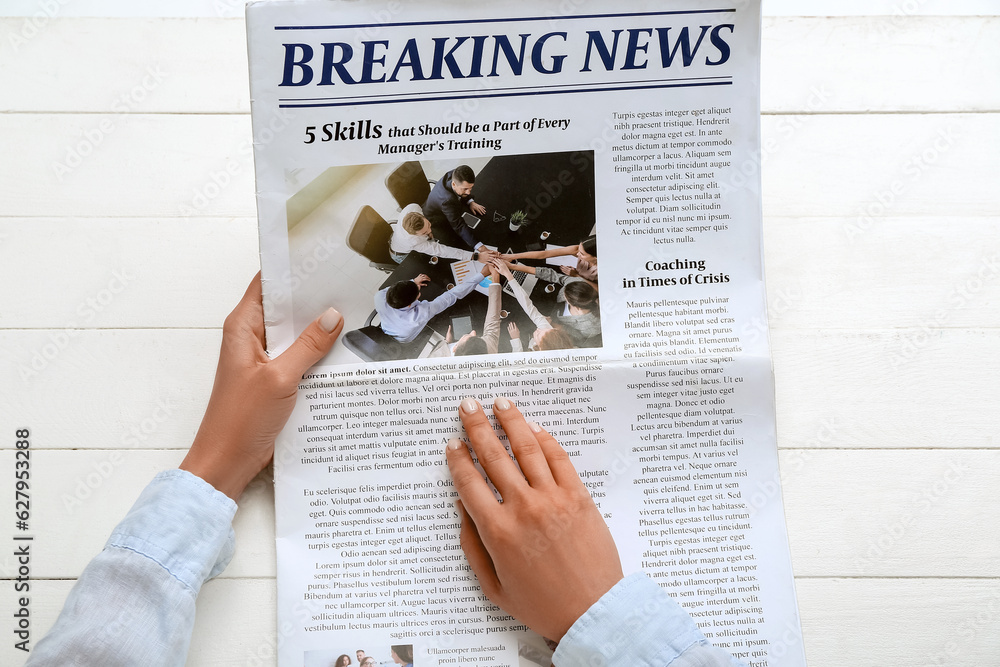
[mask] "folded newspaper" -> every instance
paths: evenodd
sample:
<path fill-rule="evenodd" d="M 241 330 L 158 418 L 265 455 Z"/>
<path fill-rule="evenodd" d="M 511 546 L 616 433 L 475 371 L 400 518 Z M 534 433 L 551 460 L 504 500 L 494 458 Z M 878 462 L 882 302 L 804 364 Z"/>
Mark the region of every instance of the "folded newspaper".
<path fill-rule="evenodd" d="M 566 447 L 617 541 L 625 572 L 643 570 L 685 608 L 711 641 L 752 666 L 795 667 L 805 665 L 780 494 L 762 259 L 759 166 L 760 2 L 709 3 L 690 1 L 387 2 L 307 0 L 250 3 L 247 14 L 262 278 L 269 354 L 280 354 L 306 325 L 332 305 L 345 315 L 345 330 L 332 352 L 302 379 L 297 405 L 275 452 L 279 659 L 282 666 L 347 664 L 364 653 L 378 664 L 549 665 L 547 643 L 484 598 L 460 548 L 454 491 L 442 451 L 447 439 L 461 434 L 456 405 L 464 397 L 508 396 Z"/>

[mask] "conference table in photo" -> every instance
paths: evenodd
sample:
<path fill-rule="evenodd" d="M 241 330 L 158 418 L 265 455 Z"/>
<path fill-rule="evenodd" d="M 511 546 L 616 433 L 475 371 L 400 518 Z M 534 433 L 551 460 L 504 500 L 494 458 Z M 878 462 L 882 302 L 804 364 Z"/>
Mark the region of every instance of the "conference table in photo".
<path fill-rule="evenodd" d="M 589 151 L 493 157 L 476 177 L 473 193 L 475 201 L 487 209 L 473 232 L 477 240 L 503 253 L 541 250 L 555 246 L 575 245 L 590 235 L 595 223 L 593 153 Z M 413 250 L 381 285 L 379 289 L 426 274 L 431 282 L 421 290 L 421 300 L 432 300 L 458 282 L 451 267 L 457 260 L 433 257 Z M 476 290 L 430 321 L 428 328 L 444 336 L 454 317 L 470 316 L 473 330 L 482 335 L 488 304 L 487 295 Z M 503 289 L 501 307 L 508 315 L 502 319 L 499 352 L 512 352 L 506 325 L 513 320 L 518 326 L 523 349 L 528 349 L 535 326 L 508 289 Z M 545 289 L 552 283 L 528 278 L 524 284 L 533 303 L 544 316 L 553 315 L 559 285 Z M 509 219 L 516 210 L 527 213 L 527 222 L 513 230 Z M 527 265 L 546 266 L 545 260 L 518 260 Z M 514 271 L 515 278 L 522 279 L 525 275 Z"/>

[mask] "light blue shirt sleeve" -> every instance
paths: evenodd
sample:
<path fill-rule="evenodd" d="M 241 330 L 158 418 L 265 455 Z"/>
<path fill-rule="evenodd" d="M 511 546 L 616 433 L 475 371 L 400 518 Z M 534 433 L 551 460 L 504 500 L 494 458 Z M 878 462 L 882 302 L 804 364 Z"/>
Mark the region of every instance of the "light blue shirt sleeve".
<path fill-rule="evenodd" d="M 406 308 L 398 309 L 390 307 L 386 300 L 387 288 L 381 290 L 374 296 L 375 306 L 380 318 L 380 326 L 385 333 L 404 343 L 414 340 L 423 328 L 432 318 L 472 292 L 483 279 L 481 272 L 473 272 L 463 282 L 454 288 L 446 291 L 432 301 L 418 301 Z"/>
<path fill-rule="evenodd" d="M 624 578 L 578 619 L 562 639 L 553 657 L 555 667 L 630 665 L 646 667 L 745 667 L 742 663 L 721 649 L 711 645 L 688 614 L 655 583 L 640 571 Z"/>
<path fill-rule="evenodd" d="M 459 300 L 470 294 L 484 278 L 480 272 L 472 272 L 464 281 L 454 288 L 445 292 L 429 302 L 421 302 L 417 305 L 423 306 L 423 315 L 428 321 L 454 304 Z"/>
<path fill-rule="evenodd" d="M 159 473 L 140 495 L 138 500 L 114 531 L 102 551 L 89 563 L 72 589 L 55 625 L 31 652 L 27 665 L 102 665 L 182 666 L 185 662 L 194 622 L 196 597 L 204 582 L 222 572 L 234 554 L 235 538 L 231 523 L 237 504 L 203 480 L 184 470 L 172 470 Z"/>

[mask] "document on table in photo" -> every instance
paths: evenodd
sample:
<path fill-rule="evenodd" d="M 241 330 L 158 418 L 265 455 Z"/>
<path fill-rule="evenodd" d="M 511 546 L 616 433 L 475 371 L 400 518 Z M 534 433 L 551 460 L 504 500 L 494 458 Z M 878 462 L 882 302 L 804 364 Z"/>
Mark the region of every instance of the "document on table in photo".
<path fill-rule="evenodd" d="M 252 2 L 247 17 L 263 292 L 269 354 L 280 354 L 306 326 L 333 305 L 345 316 L 344 333 L 328 355 L 303 378 L 295 408 L 275 452 L 279 665 L 329 664 L 363 651 L 379 664 L 544 664 L 551 654 L 544 641 L 485 599 L 460 548 L 454 490 L 441 449 L 449 438 L 463 436 L 456 404 L 472 396 L 488 408 L 495 396 L 507 396 L 565 447 L 617 542 L 626 571 L 644 570 L 692 616 L 710 640 L 751 666 L 798 667 L 804 664 L 779 483 L 761 245 L 759 94 L 760 6 L 755 0 L 730 7 L 666 0 L 597 1 L 573 10 L 554 0 L 457 5 L 439 0 L 386 8 L 375 2 Z M 517 259 L 492 263 L 494 253 Z"/>

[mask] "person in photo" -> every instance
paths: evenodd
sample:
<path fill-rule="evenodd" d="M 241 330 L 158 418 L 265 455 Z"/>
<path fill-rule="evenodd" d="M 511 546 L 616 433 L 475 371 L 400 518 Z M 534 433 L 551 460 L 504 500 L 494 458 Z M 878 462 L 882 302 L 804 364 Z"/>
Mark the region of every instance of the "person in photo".
<path fill-rule="evenodd" d="M 499 260 L 495 260 L 486 266 L 490 270 L 491 283 L 488 289 L 488 306 L 481 337 L 477 335 L 475 330 L 462 336 L 456 343 L 452 349 L 453 356 L 464 356 L 497 353 L 499 344 L 500 326 L 501 294 L 502 290 L 499 280 L 498 264 L 503 265 Z M 451 331 L 449 326 L 449 336 Z"/>
<path fill-rule="evenodd" d="M 497 261 L 497 267 L 501 275 L 505 277 L 517 300 L 536 328 L 532 334 L 532 340 L 529 346 L 532 350 L 546 351 L 568 349 L 576 347 L 570 335 L 560 327 L 554 326 L 552 320 L 544 315 L 539 311 L 521 285 L 514 279 L 510 269 L 505 262 Z M 513 352 L 523 352 L 523 347 L 520 337 L 520 331 L 515 322 L 511 322 L 508 326 L 508 331 Z"/>
<path fill-rule="evenodd" d="M 598 338 L 602 334 L 598 291 L 588 282 L 581 279 L 576 279 L 566 284 L 557 296 L 556 310 L 552 318 L 553 322 L 564 329 L 577 347 L 591 347 L 599 345 Z"/>
<path fill-rule="evenodd" d="M 413 649 L 412 645 L 393 645 L 391 648 L 391 653 L 393 662 L 404 667 L 413 667 Z"/>
<path fill-rule="evenodd" d="M 431 282 L 427 274 L 420 274 L 414 279 L 401 281 L 379 291 L 375 296 L 375 308 L 380 318 L 380 326 L 384 332 L 398 341 L 405 343 L 414 340 L 423 328 L 431 319 L 471 293 L 483 278 L 489 275 L 489 265 L 485 265 L 480 273 L 471 273 L 464 282 L 452 289 L 444 292 L 432 301 L 420 300 L 420 290 Z"/>
<path fill-rule="evenodd" d="M 476 244 L 475 236 L 462 217 L 464 213 L 469 212 L 479 217 L 486 213 L 486 208 L 474 201 L 472 191 L 475 180 L 475 173 L 468 165 L 461 165 L 446 173 L 433 187 L 423 207 L 424 213 L 431 223 L 437 237 L 450 244 L 452 239 L 460 240 L 466 248 L 473 249 Z"/>
<path fill-rule="evenodd" d="M 393 234 L 390 240 L 390 253 L 394 261 L 401 264 L 409 252 L 416 251 L 427 255 L 459 260 L 467 260 L 486 261 L 498 255 L 481 243 L 476 243 L 472 251 L 443 244 L 434 237 L 431 222 L 423 215 L 420 205 L 411 204 L 403 208 L 399 222 L 393 229 Z"/>
<path fill-rule="evenodd" d="M 560 265 L 558 271 L 550 267 L 533 267 L 520 264 L 511 264 L 511 268 L 527 273 L 535 274 L 538 279 L 554 283 L 564 284 L 570 279 L 582 279 L 588 281 L 596 290 L 598 281 L 597 258 L 597 245 L 596 236 L 590 236 L 575 245 L 539 251 L 533 251 L 504 254 L 503 258 L 509 262 L 520 259 L 544 259 L 563 256 L 574 256 L 578 259 L 575 267 Z"/>

